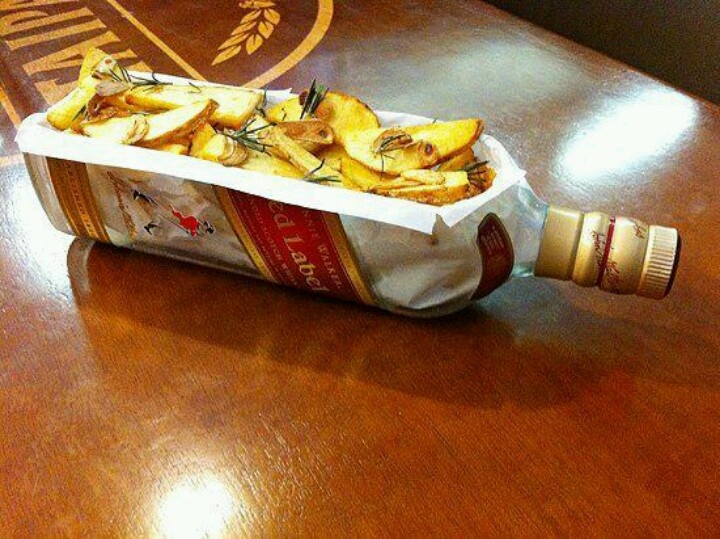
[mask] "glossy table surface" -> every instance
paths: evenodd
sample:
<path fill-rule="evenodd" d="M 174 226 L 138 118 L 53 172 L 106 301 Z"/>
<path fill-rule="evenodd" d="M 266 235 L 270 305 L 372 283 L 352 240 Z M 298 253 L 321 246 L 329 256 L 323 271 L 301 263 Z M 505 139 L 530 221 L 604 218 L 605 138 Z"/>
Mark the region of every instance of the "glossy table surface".
<path fill-rule="evenodd" d="M 0 536 L 61 535 L 408 535 L 513 534 L 712 535 L 720 525 L 720 151 L 720 109 L 478 2 L 284 2 L 152 2 L 148 0 L 49 1 L 0 3 L 0 129 Z M 555 204 L 632 216 L 681 229 L 684 255 L 672 294 L 662 302 L 610 295 L 565 283 L 533 279 L 512 281 L 470 310 L 445 319 L 418 321 L 299 293 L 231 275 L 68 237 L 54 230 L 44 215 L 13 145 L 14 124 L 68 90 L 83 51 L 93 42 L 124 58 L 125 64 L 224 82 L 303 87 L 314 77 L 364 98 L 374 107 L 446 118 L 480 115 L 526 170 L 537 193 Z M 231 39 L 244 17 L 261 17 L 274 31 Z"/>

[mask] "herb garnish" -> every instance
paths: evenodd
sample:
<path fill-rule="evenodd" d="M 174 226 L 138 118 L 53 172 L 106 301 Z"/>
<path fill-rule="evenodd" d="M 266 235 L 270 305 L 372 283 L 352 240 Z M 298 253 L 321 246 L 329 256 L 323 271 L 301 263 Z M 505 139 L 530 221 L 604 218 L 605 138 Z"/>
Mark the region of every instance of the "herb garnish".
<path fill-rule="evenodd" d="M 477 172 L 481 167 L 485 167 L 489 162 L 490 161 L 486 160 L 481 162 L 478 161 L 474 161 L 462 167 L 462 170 L 468 173 Z"/>
<path fill-rule="evenodd" d="M 109 74 L 114 81 L 123 82 L 135 85 L 136 86 L 150 86 L 169 85 L 172 83 L 160 81 L 153 71 L 150 75 L 150 80 L 137 75 L 131 75 L 125 68 L 118 64 L 117 66 L 120 71 L 119 75 L 112 69 L 109 70 Z"/>
<path fill-rule="evenodd" d="M 313 78 L 310 88 L 300 96 L 300 101 L 304 98 L 302 111 L 299 119 L 301 120 L 308 116 L 314 115 L 321 102 L 324 98 L 328 91 L 327 87 L 321 84 L 316 84 L 316 80 Z"/>
<path fill-rule="evenodd" d="M 243 125 L 241 129 L 235 131 L 229 130 L 225 132 L 230 138 L 243 145 L 258 152 L 267 153 L 267 148 L 272 147 L 272 146 L 261 141 L 258 134 L 262 131 L 274 125 L 269 123 L 258 126 L 260 127 L 250 128 L 254 122 L 254 119 L 250 119 Z"/>
<path fill-rule="evenodd" d="M 318 166 L 307 173 L 302 179 L 303 180 L 311 183 L 330 182 L 334 182 L 338 183 L 342 180 L 336 175 L 314 176 L 315 173 L 322 169 L 325 165 L 325 159 L 323 159 Z"/>

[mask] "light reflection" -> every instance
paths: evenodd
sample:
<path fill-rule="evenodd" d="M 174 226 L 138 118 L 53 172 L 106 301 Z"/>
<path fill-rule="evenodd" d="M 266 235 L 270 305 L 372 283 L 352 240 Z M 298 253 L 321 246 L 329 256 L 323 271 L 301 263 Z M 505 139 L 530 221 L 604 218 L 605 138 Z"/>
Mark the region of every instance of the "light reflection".
<path fill-rule="evenodd" d="M 685 131 L 693 125 L 697 112 L 695 102 L 690 98 L 670 89 L 653 89 L 644 92 L 625 103 L 615 106 L 606 114 L 593 119 L 570 143 L 562 158 L 561 166 L 573 176 L 582 179 L 591 179 L 626 168 L 630 165 L 639 163 L 666 150 L 684 136 Z"/>
<path fill-rule="evenodd" d="M 55 289 L 60 290 L 69 289 L 67 266 L 63 263 L 71 237 L 54 229 L 44 212 L 29 179 L 24 173 L 14 167 L 0 171 L 0 179 L 9 186 L 8 195 L 10 203 L 10 208 L 5 221 L 8 236 L 20 248 L 14 251 L 23 258 L 19 265 L 33 270 L 27 274 L 34 277 L 41 276 Z M 11 256 L 14 250 L 10 250 Z"/>
<path fill-rule="evenodd" d="M 164 536 L 174 538 L 216 537 L 222 536 L 227 527 L 228 521 L 236 509 L 233 497 L 225 485 L 217 478 L 212 475 L 189 478 L 185 479 L 171 490 L 160 502 L 158 513 L 160 531 Z"/>

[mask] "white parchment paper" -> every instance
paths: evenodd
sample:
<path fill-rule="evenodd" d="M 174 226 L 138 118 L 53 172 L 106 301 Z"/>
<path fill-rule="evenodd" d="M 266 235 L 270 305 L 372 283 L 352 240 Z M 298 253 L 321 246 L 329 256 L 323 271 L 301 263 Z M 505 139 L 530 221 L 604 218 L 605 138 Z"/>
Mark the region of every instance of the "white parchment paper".
<path fill-rule="evenodd" d="M 225 187 L 290 204 L 357 217 L 399 226 L 427 234 L 431 234 L 438 218 L 452 228 L 465 218 L 512 186 L 524 181 L 525 175 L 502 145 L 494 138 L 483 134 L 475 148 L 477 156 L 489 160 L 497 175 L 491 188 L 480 195 L 447 206 L 439 207 L 289 179 L 221 165 L 187 156 L 181 156 L 133 146 L 128 146 L 58 131 L 46 122 L 44 113 L 36 113 L 25 119 L 19 127 L 16 142 L 23 153 L 162 174 Z M 432 119 L 411 114 L 376 111 L 382 126 L 399 126 L 429 123 Z M 294 96 L 289 90 L 267 92 L 268 107 Z M 188 83 L 189 79 L 160 75 L 156 75 L 160 80 L 177 83 Z"/>

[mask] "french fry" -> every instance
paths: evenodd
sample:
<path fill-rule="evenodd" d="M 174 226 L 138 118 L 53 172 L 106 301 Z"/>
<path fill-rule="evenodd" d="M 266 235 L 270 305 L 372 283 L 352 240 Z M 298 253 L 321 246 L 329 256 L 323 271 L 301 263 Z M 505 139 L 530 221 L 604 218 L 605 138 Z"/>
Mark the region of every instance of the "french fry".
<path fill-rule="evenodd" d="M 371 169 L 392 174 L 399 174 L 408 170 L 427 168 L 451 158 L 472 146 L 482 132 L 482 122 L 476 118 L 456 121 L 390 129 L 380 128 L 350 133 L 347 137 L 344 145 L 349 155 Z"/>
<path fill-rule="evenodd" d="M 139 141 L 142 146 L 156 146 L 191 134 L 210 117 L 216 106 L 215 102 L 208 100 L 194 102 L 185 106 L 161 113 L 147 116 L 148 130 L 144 137 Z"/>
<path fill-rule="evenodd" d="M 249 89 L 229 87 L 213 87 L 189 85 L 153 85 L 136 87 L 127 94 L 126 100 L 129 104 L 152 110 L 171 110 L 203 100 L 214 100 L 218 105 L 210 118 L 211 123 L 238 130 L 254 113 L 262 101 L 262 93 Z"/>
<path fill-rule="evenodd" d="M 381 125 L 376 115 L 365 103 L 354 97 L 338 92 L 327 92 L 316 110 L 316 117 L 327 122 L 333 130 L 336 141 L 344 145 L 347 135 L 354 131 L 377 128 Z M 308 116 L 302 117 L 303 107 L 298 96 L 285 101 L 268 110 L 267 117 L 270 121 L 277 123 L 308 119 Z"/>
<path fill-rule="evenodd" d="M 121 144 L 133 144 L 141 140 L 149 130 L 149 124 L 145 117 L 141 115 L 134 115 L 129 117 L 119 118 L 112 118 L 100 121 L 85 122 L 81 124 L 81 130 L 83 134 L 90 137 L 103 139 Z"/>
<path fill-rule="evenodd" d="M 241 164 L 241 168 L 271 175 L 275 175 L 298 179 L 303 178 L 306 174 L 289 162 L 267 153 L 261 152 L 251 149 L 247 149 L 248 153 L 248 159 Z"/>
<path fill-rule="evenodd" d="M 189 145 L 187 144 L 176 142 L 171 142 L 152 147 L 152 149 L 171 153 L 179 155 L 188 155 L 189 149 Z"/>
<path fill-rule="evenodd" d="M 467 197 L 468 192 L 471 187 L 466 172 L 440 172 L 429 170 L 414 170 L 405 172 L 398 178 L 377 184 L 372 188 L 371 192 L 391 197 L 409 199 L 414 201 L 438 206 L 452 203 Z"/>
<path fill-rule="evenodd" d="M 194 133 L 191 139 L 190 150 L 190 156 L 197 157 L 207 143 L 216 133 L 215 131 L 209 123 L 203 123 Z"/>
<path fill-rule="evenodd" d="M 83 60 L 79 74 L 78 81 L 80 85 L 87 83 L 89 77 L 93 78 L 93 75 L 101 76 L 105 75 L 109 76 L 111 72 L 118 77 L 122 77 L 122 71 L 116 60 L 102 50 L 92 46 L 86 53 Z"/>
<path fill-rule="evenodd" d="M 248 152 L 244 147 L 229 137 L 223 134 L 215 134 L 209 140 L 195 156 L 201 159 L 216 162 L 228 166 L 239 166 L 248 158 Z"/>
<path fill-rule="evenodd" d="M 331 145 L 334 140 L 334 134 L 332 129 L 326 121 L 315 119 L 302 120 L 286 122 L 282 122 L 276 125 L 281 131 L 294 140 L 311 153 L 315 153 L 323 147 Z"/>
<path fill-rule="evenodd" d="M 90 101 L 95 95 L 94 87 L 88 83 L 77 87 L 61 100 L 49 108 L 46 116 L 48 123 L 57 129 L 62 130 L 72 128 L 78 131 L 84 118 L 84 114 Z"/>
<path fill-rule="evenodd" d="M 264 131 L 263 142 L 267 144 L 270 153 L 288 161 L 305 173 L 304 180 L 317 183 L 342 185 L 352 188 L 352 184 L 338 171 L 332 168 L 306 150 L 298 143 L 286 135 L 276 126 L 270 126 Z"/>
<path fill-rule="evenodd" d="M 373 186 L 385 180 L 392 179 L 392 176 L 378 172 L 367 167 L 358 161 L 350 157 L 342 146 L 335 144 L 317 154 L 320 159 L 324 159 L 326 163 L 333 168 L 340 171 L 345 178 L 353 185 L 355 189 L 366 191 L 370 190 Z"/>
<path fill-rule="evenodd" d="M 438 171 L 458 171 L 475 160 L 474 152 L 471 146 L 464 150 L 464 151 L 442 163 L 438 167 Z"/>

